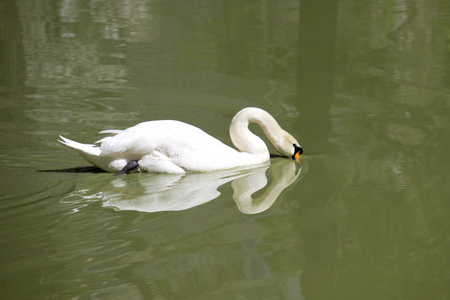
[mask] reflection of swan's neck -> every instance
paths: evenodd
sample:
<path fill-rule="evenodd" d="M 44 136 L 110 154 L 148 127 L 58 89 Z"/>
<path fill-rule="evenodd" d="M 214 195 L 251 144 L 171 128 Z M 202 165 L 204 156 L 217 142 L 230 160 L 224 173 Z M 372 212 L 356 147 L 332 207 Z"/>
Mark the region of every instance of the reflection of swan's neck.
<path fill-rule="evenodd" d="M 264 110 L 256 108 L 247 108 L 240 111 L 232 120 L 230 126 L 230 136 L 233 143 L 239 151 L 254 154 L 263 154 L 269 157 L 269 151 L 263 140 L 251 132 L 248 127 L 250 122 L 257 123 L 263 130 L 265 134 L 274 147 L 279 151 L 282 146 L 282 140 L 285 136 L 286 132 L 282 129 L 274 118 Z"/>
<path fill-rule="evenodd" d="M 234 191 L 233 198 L 238 206 L 239 210 L 243 213 L 248 214 L 254 214 L 262 212 L 272 206 L 284 189 L 291 185 L 294 181 L 298 179 L 301 172 L 301 167 L 297 172 L 295 162 L 293 161 L 284 160 L 277 164 L 271 166 L 268 171 L 272 176 L 272 181 L 263 194 L 259 197 L 253 199 L 252 194 L 265 187 L 268 181 L 264 171 L 256 172 L 247 176 L 236 179 L 231 184 Z"/>

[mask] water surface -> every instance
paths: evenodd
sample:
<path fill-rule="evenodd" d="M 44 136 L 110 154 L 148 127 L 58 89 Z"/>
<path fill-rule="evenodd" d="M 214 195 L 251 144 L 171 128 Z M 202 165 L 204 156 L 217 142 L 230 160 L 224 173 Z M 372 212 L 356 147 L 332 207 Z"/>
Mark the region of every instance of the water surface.
<path fill-rule="evenodd" d="M 444 1 L 201 1 L 107 1 L 3 0 L 0 11 L 0 151 L 1 170 L 0 217 L 1 298 L 14 299 L 450 299 L 450 251 L 449 160 L 450 46 L 450 6 Z M 269 165 L 205 175 L 193 174 L 179 178 L 154 174 L 132 174 L 118 178 L 106 173 L 54 171 L 87 166 L 85 161 L 56 141 L 59 134 L 87 144 L 99 139 L 98 130 L 114 128 L 121 129 L 152 119 L 177 119 L 193 124 L 229 144 L 228 125 L 235 113 L 247 105 L 264 108 L 298 139 L 305 150 L 301 164 L 274 157 Z"/>

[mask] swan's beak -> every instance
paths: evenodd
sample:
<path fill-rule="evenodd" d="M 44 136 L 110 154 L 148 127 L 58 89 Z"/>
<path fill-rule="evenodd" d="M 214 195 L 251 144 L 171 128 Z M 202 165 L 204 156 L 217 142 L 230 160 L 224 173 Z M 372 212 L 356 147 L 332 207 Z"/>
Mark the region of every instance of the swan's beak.
<path fill-rule="evenodd" d="M 293 159 L 298 162 L 299 162 L 300 154 L 304 153 L 303 152 L 303 149 L 300 147 L 294 144 L 294 152 L 295 152 L 293 156 L 292 154 L 292 159 Z"/>

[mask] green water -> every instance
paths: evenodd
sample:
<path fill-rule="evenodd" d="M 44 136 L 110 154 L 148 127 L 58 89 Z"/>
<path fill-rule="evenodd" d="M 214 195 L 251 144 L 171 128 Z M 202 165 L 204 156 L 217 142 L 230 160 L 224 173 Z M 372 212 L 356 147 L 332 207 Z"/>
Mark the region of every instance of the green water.
<path fill-rule="evenodd" d="M 0 299 L 422 299 L 450 299 L 450 184 L 448 150 L 450 146 L 450 4 L 443 0 L 294 1 L 150 1 L 1 0 L 0 5 Z M 268 166 L 210 174 L 191 174 L 179 177 L 154 174 L 132 174 L 115 178 L 107 173 L 38 172 L 88 166 L 76 153 L 56 142 L 59 134 L 87 144 L 99 139 L 98 130 L 128 127 L 142 121 L 157 119 L 177 119 L 193 124 L 230 145 L 228 125 L 235 113 L 247 105 L 264 108 L 299 140 L 305 151 L 300 164 L 287 159 L 274 158 Z"/>

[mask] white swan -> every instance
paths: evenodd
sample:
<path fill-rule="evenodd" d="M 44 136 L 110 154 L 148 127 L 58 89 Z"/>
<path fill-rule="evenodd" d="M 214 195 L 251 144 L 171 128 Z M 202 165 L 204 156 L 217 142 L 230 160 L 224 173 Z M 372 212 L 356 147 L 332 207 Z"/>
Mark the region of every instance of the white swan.
<path fill-rule="evenodd" d="M 230 147 L 196 127 L 179 121 L 169 120 L 150 121 L 141 123 L 124 130 L 104 130 L 99 133 L 110 135 L 98 141 L 100 145 L 82 144 L 60 136 L 60 142 L 74 149 L 85 159 L 97 167 L 109 172 L 117 172 L 116 174 L 123 174 L 138 167 L 142 171 L 147 172 L 180 174 L 190 171 L 206 172 L 262 163 L 269 160 L 270 156 L 268 149 L 263 140 L 251 132 L 248 128 L 249 123 L 254 122 L 261 126 L 265 134 L 277 151 L 284 156 L 297 160 L 303 151 L 296 139 L 282 129 L 274 118 L 268 113 L 262 109 L 249 107 L 241 110 L 233 118 L 230 125 L 230 137 L 237 150 Z"/>

